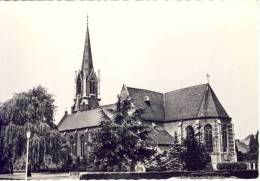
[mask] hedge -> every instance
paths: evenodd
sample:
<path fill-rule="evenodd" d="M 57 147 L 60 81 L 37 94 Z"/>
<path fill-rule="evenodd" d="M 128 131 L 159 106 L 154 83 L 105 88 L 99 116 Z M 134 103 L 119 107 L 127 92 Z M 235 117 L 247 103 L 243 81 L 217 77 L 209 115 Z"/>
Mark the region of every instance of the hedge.
<path fill-rule="evenodd" d="M 165 171 L 163 172 L 91 172 L 83 174 L 80 175 L 80 180 L 101 180 L 99 179 L 104 180 L 110 179 L 108 180 L 127 179 L 135 179 L 133 180 L 140 179 L 168 179 L 168 178 L 181 176 L 183 174 L 180 172 L 173 172 L 175 173 L 169 172 L 165 172 Z"/>
<path fill-rule="evenodd" d="M 229 170 L 227 171 L 236 170 L 246 170 L 247 168 L 247 167 L 246 163 L 240 162 L 228 162 L 226 163 L 218 163 L 217 165 L 217 169 L 220 170 Z"/>
<path fill-rule="evenodd" d="M 99 179 L 106 180 L 128 179 L 134 180 L 141 179 L 166 179 L 174 177 L 185 178 L 228 178 L 232 176 L 239 178 L 250 179 L 259 177 L 258 176 L 258 170 L 242 170 L 240 171 L 188 171 L 163 171 L 141 172 L 93 172 L 81 173 L 80 175 L 80 179 L 83 180 L 101 180 Z"/>

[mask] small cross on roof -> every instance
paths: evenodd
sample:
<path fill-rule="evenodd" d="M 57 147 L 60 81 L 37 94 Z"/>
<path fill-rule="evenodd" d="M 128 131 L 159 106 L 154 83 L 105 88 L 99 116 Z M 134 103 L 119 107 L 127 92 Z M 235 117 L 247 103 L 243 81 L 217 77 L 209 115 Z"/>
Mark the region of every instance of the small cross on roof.
<path fill-rule="evenodd" d="M 207 83 L 209 84 L 210 75 L 207 73 L 206 75 L 207 79 Z"/>

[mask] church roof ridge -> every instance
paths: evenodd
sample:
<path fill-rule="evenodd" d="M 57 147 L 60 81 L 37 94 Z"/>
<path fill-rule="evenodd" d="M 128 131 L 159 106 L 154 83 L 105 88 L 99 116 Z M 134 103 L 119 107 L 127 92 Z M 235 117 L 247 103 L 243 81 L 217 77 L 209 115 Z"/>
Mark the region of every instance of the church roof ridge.
<path fill-rule="evenodd" d="M 133 87 L 127 86 L 126 85 L 127 90 L 128 88 L 138 90 L 147 91 L 157 93 L 163 94 L 167 94 L 172 92 L 181 90 L 193 88 L 201 86 L 206 86 L 207 84 L 210 88 L 211 87 L 210 84 L 206 83 L 202 84 L 200 84 L 192 86 L 181 88 L 166 92 L 160 92 L 152 90 L 151 90 L 140 88 Z"/>
<path fill-rule="evenodd" d="M 163 93 L 151 90 L 139 88 L 132 87 L 126 86 L 127 89 L 133 89 L 143 91 L 152 92 L 152 93 L 165 94 Z"/>
<path fill-rule="evenodd" d="M 111 103 L 111 104 L 102 105 L 94 109 L 85 110 L 83 111 L 79 111 L 75 113 L 67 114 L 67 116 L 70 116 L 75 114 L 79 114 L 92 111 L 95 111 L 99 109 L 108 108 L 114 105 L 115 105 L 115 103 Z"/>
<path fill-rule="evenodd" d="M 200 84 L 187 87 L 181 88 L 176 89 L 171 91 L 165 92 L 164 94 L 172 93 L 173 92 L 182 90 L 189 89 L 197 87 L 204 86 L 208 85 L 209 87 L 211 86 L 207 83 L 203 83 L 205 84 Z"/>

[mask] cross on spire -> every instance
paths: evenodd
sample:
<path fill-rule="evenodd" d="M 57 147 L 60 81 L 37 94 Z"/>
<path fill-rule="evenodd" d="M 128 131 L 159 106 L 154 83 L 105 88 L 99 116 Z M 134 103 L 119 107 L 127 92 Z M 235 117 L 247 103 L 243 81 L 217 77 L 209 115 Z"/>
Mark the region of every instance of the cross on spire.
<path fill-rule="evenodd" d="M 206 75 L 207 79 L 207 83 L 209 84 L 210 75 L 207 73 Z"/>

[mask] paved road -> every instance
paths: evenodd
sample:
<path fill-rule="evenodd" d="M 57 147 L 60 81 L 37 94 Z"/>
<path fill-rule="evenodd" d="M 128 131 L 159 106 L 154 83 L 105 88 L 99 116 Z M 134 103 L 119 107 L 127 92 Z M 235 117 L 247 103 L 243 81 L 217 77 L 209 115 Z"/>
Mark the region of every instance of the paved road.
<path fill-rule="evenodd" d="M 50 180 L 63 179 L 77 180 L 80 178 L 76 176 L 70 176 L 69 173 L 32 173 L 32 177 L 28 177 L 28 180 L 47 180 L 52 179 Z M 25 173 L 16 173 L 12 174 L 0 174 L 0 180 L 24 180 L 25 178 Z"/>

